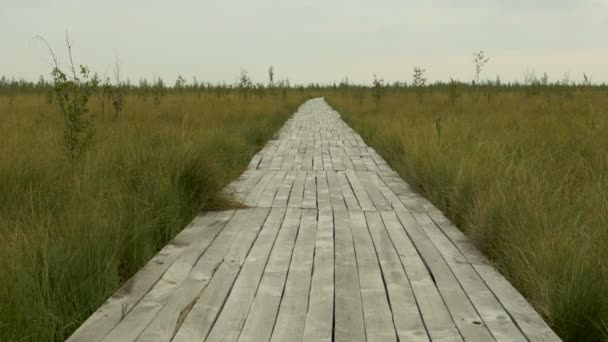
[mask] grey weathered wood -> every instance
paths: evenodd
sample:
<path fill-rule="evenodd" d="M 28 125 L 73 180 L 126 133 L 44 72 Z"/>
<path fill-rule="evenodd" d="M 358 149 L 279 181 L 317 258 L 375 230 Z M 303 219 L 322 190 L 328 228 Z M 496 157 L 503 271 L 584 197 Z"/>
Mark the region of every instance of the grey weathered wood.
<path fill-rule="evenodd" d="M 232 183 L 228 186 L 233 188 L 232 192 L 232 196 L 236 201 L 244 202 L 249 194 L 263 177 L 267 172 L 266 170 L 259 170 L 247 170 L 246 173 L 248 174 L 247 177 L 240 182 L 237 179 L 236 185 Z"/>
<path fill-rule="evenodd" d="M 206 286 L 206 280 L 211 277 L 214 266 L 218 264 L 221 257 L 226 249 L 216 248 L 220 244 L 216 244 L 209 250 L 207 249 L 221 231 L 217 239 L 230 242 L 235 236 L 233 227 L 222 230 L 232 215 L 232 213 L 221 214 L 223 219 L 201 231 L 202 235 L 198 238 L 193 238 L 193 242 L 171 266 L 154 286 L 120 322 L 113 329 L 104 339 L 104 341 L 134 341 L 140 334 L 159 313 L 164 310 L 168 303 L 173 304 L 172 298 L 183 284 L 187 283 L 193 272 L 200 272 L 205 274 L 205 280 L 200 282 L 201 286 Z M 199 271 L 200 265 L 198 261 L 204 253 L 209 260 L 208 267 Z M 236 219 L 250 215 L 248 210 L 236 214 Z"/>
<path fill-rule="evenodd" d="M 346 175 L 353 191 L 358 200 L 360 206 L 362 210 L 367 211 L 374 211 L 377 210 L 365 189 L 361 183 L 357 175 L 354 171 L 346 171 Z"/>
<path fill-rule="evenodd" d="M 371 180 L 369 176 L 372 172 L 357 171 L 356 174 L 359 180 L 372 201 L 377 210 L 383 211 L 392 209 L 392 207 L 386 199 L 382 194 L 378 188 Z"/>
<path fill-rule="evenodd" d="M 381 212 L 383 222 L 396 249 L 411 285 L 419 309 L 426 326 L 428 333 L 433 341 L 462 341 L 460 334 L 454 323 L 450 314 L 446 307 L 434 281 L 417 251 L 394 212 Z"/>
<path fill-rule="evenodd" d="M 70 336 L 67 341 L 81 341 L 85 342 L 102 340 L 133 308 L 150 290 L 186 249 L 190 246 L 191 242 L 220 231 L 214 229 L 206 230 L 200 228 L 215 225 L 219 229 L 221 225 L 225 225 L 234 212 L 230 211 L 224 213 L 219 217 L 213 212 L 197 218 L 187 227 L 183 230 L 149 262 L 117 291 Z"/>
<path fill-rule="evenodd" d="M 333 332 L 334 290 L 334 231 L 333 212 L 330 210 L 320 210 L 318 213 L 318 224 L 314 258 L 314 265 L 311 284 L 309 306 L 306 318 L 304 334 L 302 341 L 306 342 L 311 341 L 331 341 Z"/>
<path fill-rule="evenodd" d="M 340 148 L 334 147 L 330 149 L 330 155 L 332 163 L 333 169 L 334 170 L 339 171 L 343 171 L 346 169 L 344 163 L 342 159 L 342 155 L 343 153 Z"/>
<path fill-rule="evenodd" d="M 191 287 L 182 286 L 186 295 L 179 293 L 175 294 L 180 299 L 173 301 L 180 304 L 175 304 L 168 309 L 164 315 L 159 314 L 140 338 L 141 341 L 167 341 L 173 337 L 173 341 L 188 341 L 205 339 L 221 310 L 244 261 L 261 229 L 264 222 L 269 212 L 269 208 L 256 208 L 246 220 L 234 223 L 242 228 L 236 239 L 231 245 L 229 249 L 222 259 L 211 278 L 207 280 L 208 285 L 199 290 L 196 285 Z M 207 261 L 204 256 L 198 263 Z M 203 276 L 203 280 L 208 278 Z"/>
<path fill-rule="evenodd" d="M 301 209 L 288 208 L 286 216 L 271 254 L 249 313 L 239 337 L 238 341 L 268 341 L 271 337 L 279 307 L 296 238 L 298 234 L 301 213 Z"/>
<path fill-rule="evenodd" d="M 361 156 L 357 153 L 358 154 L 351 154 L 350 157 L 354 166 L 354 169 L 358 171 L 366 171 L 368 170 Z"/>
<path fill-rule="evenodd" d="M 365 152 L 368 155 L 363 155 L 362 158 L 363 161 L 368 171 L 378 171 L 379 169 L 375 162 L 369 155 L 366 148 L 364 148 Z"/>
<path fill-rule="evenodd" d="M 397 215 L 410 238 L 432 275 L 435 283 L 462 336 L 466 339 L 485 341 L 491 341 L 495 340 L 477 312 L 467 295 L 461 287 L 447 264 L 430 240 L 423 232 L 414 218 L 409 212 L 396 211 Z"/>
<path fill-rule="evenodd" d="M 305 171 L 299 170 L 293 183 L 291 191 L 289 195 L 288 203 L 288 207 L 301 208 L 303 199 L 305 182 L 306 182 L 307 172 Z"/>
<path fill-rule="evenodd" d="M 401 196 L 407 196 L 413 193 L 413 191 L 407 183 L 399 178 L 398 177 L 394 178 L 389 176 L 385 176 L 385 172 L 382 171 L 377 173 L 385 183 L 396 195 Z"/>
<path fill-rule="evenodd" d="M 348 213 L 345 211 L 336 211 L 334 220 L 335 226 L 335 305 L 334 309 L 335 315 L 334 340 L 338 342 L 362 341 L 366 340 L 362 306 L 361 293 L 359 283 L 359 277 Z"/>
<path fill-rule="evenodd" d="M 237 340 L 242 327 L 249 312 L 250 307 L 256 293 L 271 250 L 275 242 L 280 227 L 285 214 L 285 209 L 279 208 L 273 208 L 268 217 L 259 235 L 257 240 L 245 262 L 222 311 L 212 329 L 206 339 L 207 342 L 218 341 L 228 342 Z"/>
<path fill-rule="evenodd" d="M 281 170 L 281 167 L 283 163 L 284 157 L 283 155 L 279 154 L 275 154 L 269 166 L 269 170 Z"/>
<path fill-rule="evenodd" d="M 542 319 L 540 315 L 533 309 L 525 299 L 491 264 L 480 252 L 475 249 L 461 231 L 456 228 L 446 217 L 437 212 L 428 214 L 451 241 L 455 245 L 481 277 L 511 316 L 516 321 L 518 326 L 530 341 L 559 341 L 561 340 L 549 327 Z"/>
<path fill-rule="evenodd" d="M 267 207 L 271 207 L 273 203 L 278 190 L 281 183 L 286 176 L 288 171 L 277 171 L 275 175 L 266 186 L 262 193 L 256 206 Z"/>
<path fill-rule="evenodd" d="M 345 170 L 355 170 L 355 168 L 353 163 L 350 157 L 344 152 L 345 153 L 341 153 L 341 157 Z"/>
<path fill-rule="evenodd" d="M 477 311 L 492 334 L 497 341 L 527 341 L 522 333 L 511 319 L 509 315 L 477 273 L 460 252 L 444 234 L 440 230 L 426 213 L 413 213 L 414 217 L 422 229 L 429 238 L 446 261 L 452 272 L 474 305 Z"/>
<path fill-rule="evenodd" d="M 297 341 L 301 340 L 304 330 L 306 315 L 308 308 L 310 287 L 317 226 L 317 211 L 313 209 L 304 209 L 302 213 L 298 236 L 293 253 L 283 296 L 271 340 L 279 342 L 291 340 Z"/>
<path fill-rule="evenodd" d="M 387 186 L 385 182 L 379 177 L 377 173 L 369 173 L 369 179 L 378 190 L 384 197 L 389 204 L 392 209 L 399 210 L 408 210 L 403 204 L 397 195 L 393 192 L 391 188 Z"/>
<path fill-rule="evenodd" d="M 317 207 L 320 209 L 327 209 L 331 208 L 331 202 L 326 173 L 320 171 L 316 173 L 317 197 Z"/>
<path fill-rule="evenodd" d="M 341 192 L 348 209 L 349 210 L 361 210 L 359 203 L 344 172 L 338 172 L 337 177 Z"/>
<path fill-rule="evenodd" d="M 332 160 L 330 155 L 329 152 L 322 154 L 323 168 L 323 170 L 328 171 L 334 170 Z"/>
<path fill-rule="evenodd" d="M 287 207 L 288 202 L 292 187 L 297 175 L 297 171 L 289 171 L 286 176 L 281 183 L 279 187 L 273 202 L 272 205 L 274 207 Z"/>
<path fill-rule="evenodd" d="M 335 210 L 347 210 L 346 205 L 343 197 L 342 192 L 338 178 L 336 172 L 327 172 L 326 175 L 331 203 L 332 208 Z"/>
<path fill-rule="evenodd" d="M 304 154 L 302 153 L 297 153 L 296 155 L 295 153 L 294 163 L 292 169 L 293 170 L 302 170 L 303 162 L 304 158 Z"/>
<path fill-rule="evenodd" d="M 316 171 L 322 171 L 323 169 L 323 161 L 322 154 L 320 148 L 315 146 L 315 147 L 313 155 L 313 170 Z"/>
<path fill-rule="evenodd" d="M 252 157 L 252 158 L 248 166 L 248 169 L 256 169 L 258 166 L 262 158 L 262 156 L 259 152 Z"/>
<path fill-rule="evenodd" d="M 313 154 L 311 153 L 305 153 L 303 159 L 302 170 L 304 170 L 308 171 L 313 170 Z"/>
<path fill-rule="evenodd" d="M 415 197 L 411 194 L 410 195 L 404 196 L 398 196 L 401 201 L 408 210 L 408 211 L 415 212 L 426 212 L 427 210 L 423 207 L 421 203 L 417 201 Z"/>
<path fill-rule="evenodd" d="M 387 298 L 386 290 L 373 243 L 368 230 L 366 220 L 362 211 L 350 211 L 350 219 L 358 270 L 366 332 L 367 339 L 375 341 L 397 341 L 396 331 L 393 322 L 392 313 Z"/>
<path fill-rule="evenodd" d="M 258 203 L 267 185 L 276 175 L 278 171 L 267 171 L 262 178 L 258 181 L 254 187 L 248 194 L 243 203 L 250 206 L 256 206 Z"/>
<path fill-rule="evenodd" d="M 312 209 L 317 207 L 317 199 L 316 172 L 308 172 L 306 177 L 304 189 L 304 193 L 302 203 L 302 208 L 307 208 Z"/>
<path fill-rule="evenodd" d="M 262 158 L 261 156 L 261 160 L 259 163 L 257 167 L 257 169 L 262 170 L 268 170 L 269 167 L 273 157 L 271 154 L 267 154 L 263 153 L 264 151 L 261 152 Z"/>
<path fill-rule="evenodd" d="M 295 158 L 295 154 L 291 153 L 290 153 L 286 155 L 283 161 L 283 163 L 281 167 L 282 170 L 292 170 L 294 166 Z"/>
<path fill-rule="evenodd" d="M 429 341 L 429 337 L 420 314 L 417 303 L 408 278 L 386 229 L 379 213 L 373 212 L 366 212 L 366 217 L 369 229 L 381 267 L 383 277 L 386 283 L 386 288 L 391 307 L 395 328 L 400 341 Z"/>

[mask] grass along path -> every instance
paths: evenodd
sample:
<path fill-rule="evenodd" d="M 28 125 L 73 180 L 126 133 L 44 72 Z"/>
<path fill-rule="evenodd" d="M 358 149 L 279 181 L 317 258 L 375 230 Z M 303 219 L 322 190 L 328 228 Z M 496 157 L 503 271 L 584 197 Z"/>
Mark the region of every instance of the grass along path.
<path fill-rule="evenodd" d="M 421 98 L 415 91 L 392 90 L 385 92 L 378 103 L 366 92 L 359 90 L 336 91 L 327 97 L 328 102 L 343 115 L 345 120 L 411 184 L 449 216 L 476 244 L 547 319 L 555 330 L 567 341 L 591 341 L 608 340 L 608 186 L 608 99 L 604 91 L 591 89 L 577 90 L 571 95 L 564 95 L 561 91 L 546 89 L 540 95 L 528 96 L 523 91 L 487 89 L 475 91 L 465 88 L 463 94 L 452 102 L 448 91 L 424 91 Z"/>
<path fill-rule="evenodd" d="M 226 94 L 204 93 L 171 94 L 164 97 L 158 111 L 151 98 L 129 95 L 122 115 L 115 119 L 108 106 L 103 114 L 100 102 L 92 101 L 91 109 L 96 115 L 94 142 L 75 171 L 70 168 L 62 146 L 63 122 L 54 105 L 47 103 L 45 93 L 17 95 L 11 102 L 0 96 L 0 341 L 62 341 L 127 279 L 139 269 L 204 207 L 225 206 L 216 195 L 231 179 L 239 175 L 246 166 L 254 152 L 262 146 L 306 98 L 302 92 L 291 92 L 285 95 L 253 97 L 234 92 Z"/>

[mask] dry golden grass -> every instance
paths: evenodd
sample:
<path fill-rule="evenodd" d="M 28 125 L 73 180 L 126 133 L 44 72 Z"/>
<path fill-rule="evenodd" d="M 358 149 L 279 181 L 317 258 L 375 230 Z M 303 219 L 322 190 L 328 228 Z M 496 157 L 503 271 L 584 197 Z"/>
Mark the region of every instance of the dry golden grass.
<path fill-rule="evenodd" d="M 329 102 L 398 172 L 451 218 L 496 264 L 566 341 L 595 341 L 608 339 L 608 169 L 608 93 L 602 88 L 575 90 L 570 96 L 557 89 L 545 89 L 537 96 L 527 96 L 524 91 L 490 88 L 474 90 L 461 86 L 458 91 L 464 93 L 452 103 L 448 90 L 425 90 L 421 100 L 412 90 L 388 90 L 378 104 L 366 92 L 359 90 L 338 91 L 327 97 Z"/>
<path fill-rule="evenodd" d="M 142 266 L 204 207 L 238 206 L 217 196 L 222 187 L 241 173 L 255 151 L 266 142 L 305 98 L 301 92 L 259 97 L 232 92 L 226 95 L 186 93 L 169 95 L 162 99 L 160 111 L 155 110 L 152 99 L 129 95 L 123 115 L 118 118 L 107 112 L 103 116 L 97 98 L 92 99 L 91 110 L 96 113 L 94 141 L 76 170 L 70 168 L 62 142 L 63 122 L 55 106 L 47 103 L 46 94 L 17 95 L 11 106 L 5 96 L 0 99 L 0 341 L 44 341 L 63 340 L 123 282 Z"/>

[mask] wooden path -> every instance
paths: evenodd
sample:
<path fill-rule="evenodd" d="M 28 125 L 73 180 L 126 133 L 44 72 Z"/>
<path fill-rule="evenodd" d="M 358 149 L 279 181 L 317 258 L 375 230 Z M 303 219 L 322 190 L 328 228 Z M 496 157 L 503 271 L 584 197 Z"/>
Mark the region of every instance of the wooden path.
<path fill-rule="evenodd" d="M 226 188 L 226 192 L 250 208 L 201 214 L 96 312 L 71 336 L 70 341 L 365 341 L 560 341 L 526 301 L 431 203 L 414 193 L 388 164 L 320 98 L 305 103 L 266 146 L 252 160 L 244 174 Z"/>

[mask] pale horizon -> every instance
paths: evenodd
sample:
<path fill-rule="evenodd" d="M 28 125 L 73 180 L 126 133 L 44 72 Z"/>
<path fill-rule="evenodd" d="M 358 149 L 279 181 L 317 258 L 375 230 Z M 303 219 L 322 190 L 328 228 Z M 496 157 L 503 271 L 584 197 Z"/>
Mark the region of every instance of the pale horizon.
<path fill-rule="evenodd" d="M 546 71 L 550 81 L 561 80 L 567 72 L 570 80 L 580 82 L 586 73 L 594 83 L 608 82 L 608 46 L 604 37 L 608 35 L 608 1 L 588 0 L 574 2 L 561 0 L 528 2 L 521 0 L 507 2 L 463 0 L 403 1 L 382 1 L 373 4 L 361 1 L 336 1 L 329 3 L 317 0 L 301 3 L 272 0 L 249 2 L 178 1 L 174 2 L 133 0 L 127 3 L 114 0 L 104 2 L 63 0 L 50 4 L 37 0 L 21 1 L 5 0 L 0 18 L 0 39 L 4 48 L 0 64 L 0 75 L 34 81 L 42 75 L 48 79 L 51 69 L 50 58 L 45 47 L 32 37 L 43 36 L 51 45 L 65 66 L 67 55 L 64 42 L 65 32 L 69 32 L 76 64 L 88 65 L 93 72 L 110 76 L 116 54 L 120 57 L 121 73 L 135 84 L 139 79 L 161 77 L 171 85 L 179 74 L 190 83 L 194 77 L 203 82 L 235 82 L 241 70 L 246 69 L 254 82 L 267 82 L 268 67 L 274 66 L 276 80 L 287 79 L 298 84 L 338 82 L 346 77 L 352 82 L 370 84 L 374 74 L 388 82 L 411 82 L 413 66 L 426 68 L 429 81 L 456 79 L 467 82 L 474 79 L 473 52 L 483 50 L 490 60 L 481 74 L 481 80 L 501 78 L 504 82 L 523 81 L 525 73 L 534 72 L 539 79 Z"/>

